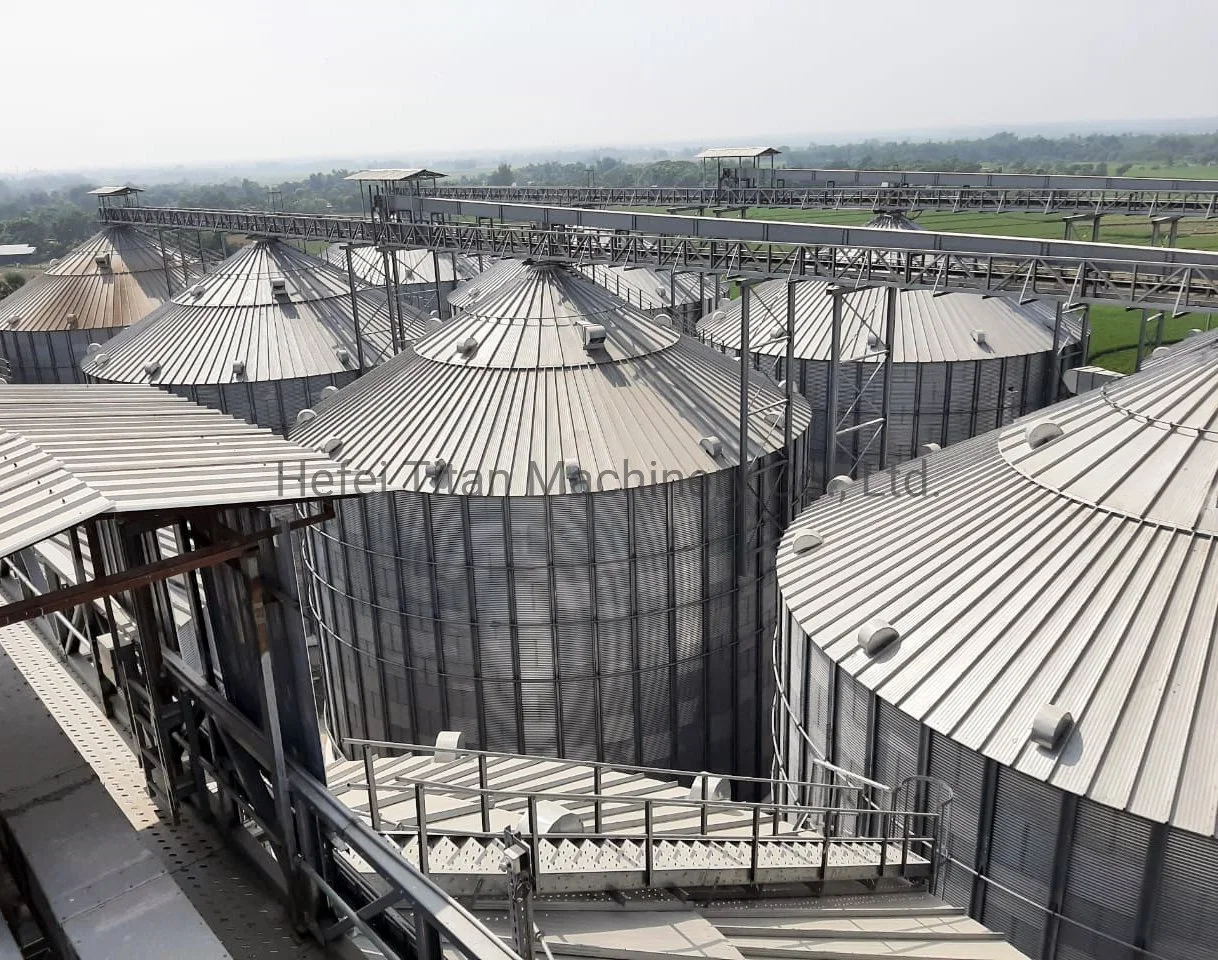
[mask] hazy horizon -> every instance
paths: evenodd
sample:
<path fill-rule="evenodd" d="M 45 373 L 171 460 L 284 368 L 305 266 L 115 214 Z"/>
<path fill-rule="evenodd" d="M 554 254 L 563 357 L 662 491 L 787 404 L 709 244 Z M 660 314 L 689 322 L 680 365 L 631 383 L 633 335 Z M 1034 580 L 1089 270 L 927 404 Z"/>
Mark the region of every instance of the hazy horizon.
<path fill-rule="evenodd" d="M 503 4 L 462 0 L 431 6 L 368 0 L 348 13 L 320 3 L 216 0 L 199 14 L 143 0 L 102 8 L 71 0 L 64 5 L 23 5 L 7 12 L 6 73 L 26 89 L 6 120 L 0 170 L 13 173 L 303 162 L 329 157 L 407 158 L 581 151 L 606 143 L 633 150 L 659 145 L 782 139 L 795 145 L 877 137 L 927 137 L 938 131 L 1175 125 L 1214 116 L 1207 48 L 1218 26 L 1218 7 L 1167 0 L 1149 8 L 1134 0 L 1030 0 L 1007 8 L 949 0 L 911 8 L 894 0 L 873 0 L 864 23 L 848 8 L 759 0 L 746 10 L 720 0 L 601 4 L 532 0 Z"/>

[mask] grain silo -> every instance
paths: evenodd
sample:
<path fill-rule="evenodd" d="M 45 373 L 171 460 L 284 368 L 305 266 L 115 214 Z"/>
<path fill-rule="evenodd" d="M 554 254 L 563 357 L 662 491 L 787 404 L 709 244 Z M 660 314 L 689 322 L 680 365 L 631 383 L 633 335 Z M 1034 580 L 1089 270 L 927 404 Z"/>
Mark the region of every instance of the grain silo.
<path fill-rule="evenodd" d="M 532 264 L 513 282 L 476 302 L 392 360 L 332 397 L 291 435 L 303 444 L 333 450 L 352 476 L 363 470 L 385 473 L 386 491 L 337 504 L 338 517 L 310 535 L 315 597 L 329 681 L 328 720 L 335 737 L 367 737 L 424 743 L 444 729 L 462 730 L 469 744 L 491 749 L 684 767 L 756 771 L 770 743 L 760 709 L 769 702 L 767 658 L 776 610 L 771 568 L 786 496 L 783 397 L 765 381 L 755 390 L 746 469 L 739 466 L 739 364 L 641 313 L 574 272 L 552 264 Z M 791 425 L 795 447 L 810 421 L 805 403 L 797 396 Z"/>
<path fill-rule="evenodd" d="M 1065 960 L 1182 960 L 1213 956 L 1217 935 L 1218 806 L 1218 509 L 1218 349 L 1210 346 L 1120 380 L 904 467 L 894 487 L 864 492 L 860 482 L 813 505 L 795 522 L 780 547 L 779 717 L 777 737 L 788 777 L 810 772 L 810 753 L 888 783 L 921 773 L 947 782 L 956 793 L 951 813 L 952 860 L 944 895 L 1032 956 Z"/>
<path fill-rule="evenodd" d="M 701 274 L 657 269 L 645 266 L 640 267 L 602 264 L 591 264 L 580 267 L 582 273 L 617 296 L 654 316 L 664 312 L 677 321 L 683 333 L 694 335 L 698 321 L 708 306 L 715 303 L 716 287 L 714 279 Z"/>
<path fill-rule="evenodd" d="M 395 340 L 383 290 L 359 289 L 353 302 L 346 274 L 278 240 L 258 239 L 247 244 L 200 280 L 138 323 L 105 342 L 91 347 L 82 368 L 90 378 L 101 381 L 152 384 L 284 434 L 302 410 L 318 403 L 325 387 L 345 385 L 392 355 Z M 403 311 L 401 339 L 410 339 L 422 332 L 423 321 L 416 313 Z"/>
<path fill-rule="evenodd" d="M 181 256 L 163 251 L 154 240 L 130 225 L 107 226 L 52 265 L 46 272 L 0 302 L 0 354 L 8 360 L 14 382 L 29 383 L 83 382 L 80 364 L 90 343 L 108 339 L 153 311 L 175 292 L 186 287 L 197 271 L 184 272 Z"/>
<path fill-rule="evenodd" d="M 1042 302 L 1023 303 L 964 294 L 939 295 L 929 290 L 901 290 L 895 294 L 887 456 L 891 464 L 916 456 L 922 444 L 948 445 L 1008 423 L 1056 398 L 1061 370 L 1077 363 L 1078 324 L 1067 316 L 1057 331 L 1053 305 Z M 878 419 L 883 407 L 884 377 L 882 370 L 888 326 L 888 292 L 880 286 L 845 292 L 841 298 L 840 363 L 836 405 L 840 435 L 836 473 L 847 473 L 852 462 L 872 471 L 880 464 L 877 431 L 865 425 Z M 794 385 L 812 405 L 814 424 L 810 437 L 808 477 L 815 489 L 823 489 L 834 308 L 833 286 L 815 279 L 795 285 L 793 367 Z M 750 348 L 756 367 L 778 379 L 784 379 L 788 285 L 783 279 L 755 284 L 750 297 Z M 741 300 L 701 321 L 697 330 L 705 342 L 736 355 L 741 343 Z"/>
<path fill-rule="evenodd" d="M 427 314 L 434 310 L 446 315 L 448 296 L 458 284 L 481 273 L 480 258 L 453 252 L 441 252 L 425 249 L 363 247 L 350 247 L 351 269 L 356 279 L 381 289 L 386 289 L 386 270 L 390 280 L 390 289 L 396 285 L 398 300 L 411 310 Z M 347 268 L 347 245 L 334 243 L 326 250 L 325 260 L 344 272 Z"/>

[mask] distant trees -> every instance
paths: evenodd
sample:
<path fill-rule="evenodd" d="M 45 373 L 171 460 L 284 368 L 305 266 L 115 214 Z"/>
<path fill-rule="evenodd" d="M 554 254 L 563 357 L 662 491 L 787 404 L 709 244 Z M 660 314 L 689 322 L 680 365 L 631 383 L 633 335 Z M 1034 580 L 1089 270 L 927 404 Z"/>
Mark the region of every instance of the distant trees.
<path fill-rule="evenodd" d="M 3 273 L 0 277 L 0 299 L 14 292 L 24 286 L 26 279 L 24 275 L 17 271 L 10 270 Z"/>
<path fill-rule="evenodd" d="M 486 183 L 490 186 L 511 186 L 515 181 L 515 176 L 509 163 L 501 163 L 494 172 L 487 177 Z"/>

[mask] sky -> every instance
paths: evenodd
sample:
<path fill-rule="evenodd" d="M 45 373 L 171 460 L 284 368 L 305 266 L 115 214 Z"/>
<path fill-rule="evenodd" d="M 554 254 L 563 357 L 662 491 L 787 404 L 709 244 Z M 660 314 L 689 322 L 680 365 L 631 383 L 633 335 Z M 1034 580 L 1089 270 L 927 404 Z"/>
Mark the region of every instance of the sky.
<path fill-rule="evenodd" d="M 0 23 L 0 61 L 9 93 L 0 130 L 0 170 L 18 171 L 286 159 L 338 155 L 401 159 L 478 151 L 676 143 L 829 142 L 887 132 L 1209 117 L 1218 113 L 1212 50 L 1218 35 L 1218 4 L 1210 0 L 1027 0 L 867 0 L 861 4 L 815 0 L 440 0 L 424 4 L 415 0 L 206 0 L 196 3 L 161 0 L 27 0 L 7 5 Z"/>

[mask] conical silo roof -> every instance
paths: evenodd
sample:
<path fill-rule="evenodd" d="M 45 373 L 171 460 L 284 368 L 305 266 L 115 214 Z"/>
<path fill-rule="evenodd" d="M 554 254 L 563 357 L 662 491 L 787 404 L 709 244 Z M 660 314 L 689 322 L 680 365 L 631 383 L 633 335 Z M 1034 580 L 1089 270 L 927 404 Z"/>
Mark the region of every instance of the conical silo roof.
<path fill-rule="evenodd" d="M 100 346 L 82 363 L 86 375 L 110 381 L 182 385 L 283 380 L 338 373 L 356 369 L 359 347 L 346 274 L 278 240 L 261 239 L 249 243 L 192 286 L 136 324 Z M 383 361 L 392 353 L 388 313 L 384 292 L 366 288 L 358 292 L 360 336 L 366 368 Z M 403 309 L 403 320 L 409 324 L 408 337 L 421 333 L 424 319 Z"/>
<path fill-rule="evenodd" d="M 398 282 L 404 285 L 435 283 L 437 279 L 436 262 L 430 249 L 397 249 L 391 254 L 397 262 Z M 376 247 L 356 247 L 351 250 L 353 271 L 358 279 L 375 286 L 385 284 L 384 254 Z M 476 276 L 479 272 L 476 262 L 465 255 L 440 252 L 438 258 L 440 283 L 458 283 Z M 325 252 L 326 262 L 346 272 L 346 253 L 343 244 L 332 244 Z"/>
<path fill-rule="evenodd" d="M 567 469 L 572 465 L 592 480 L 583 489 L 597 490 L 641 486 L 722 470 L 736 463 L 739 367 L 735 361 L 688 339 L 564 267 L 533 263 L 515 279 L 415 343 L 411 348 L 329 399 L 312 419 L 292 432 L 301 443 L 320 446 L 341 442 L 337 456 L 353 469 L 385 473 L 390 489 L 523 496 L 581 490 L 567 482 Z M 758 457 L 782 446 L 782 425 L 754 417 L 749 456 Z M 775 387 L 760 382 L 753 391 L 755 410 L 782 400 Z M 795 400 L 796 435 L 806 430 L 811 416 L 802 400 Z M 442 460 L 445 467 L 429 478 L 424 467 Z M 547 482 L 557 470 L 558 484 Z"/>
<path fill-rule="evenodd" d="M 19 331 L 54 331 L 74 329 L 114 329 L 129 326 L 147 315 L 171 296 L 166 276 L 166 262 L 156 242 L 130 225 L 107 226 L 59 260 L 45 272 L 0 302 L 0 329 Z M 168 254 L 175 290 L 183 286 L 180 257 Z"/>
<path fill-rule="evenodd" d="M 936 296 L 931 290 L 905 290 L 898 292 L 893 357 L 895 363 L 937 363 L 990 359 L 1047 352 L 1053 348 L 1054 308 L 1045 300 L 1022 305 L 1002 299 L 963 294 Z M 796 284 L 795 359 L 830 361 L 833 307 L 829 282 L 809 281 Z M 886 290 L 878 286 L 848 294 L 842 308 L 841 357 L 846 360 L 867 357 L 884 340 L 886 328 Z M 778 357 L 785 354 L 785 340 L 776 335 L 776 328 L 786 323 L 787 282 L 780 279 L 761 283 L 753 287 L 750 306 L 750 352 Z M 741 303 L 739 299 L 699 323 L 697 332 L 707 342 L 724 349 L 738 351 L 741 343 Z M 1079 332 L 1076 321 L 1064 317 L 1062 343 L 1077 341 Z"/>
<path fill-rule="evenodd" d="M 898 211 L 882 211 L 864 225 L 871 228 L 906 230 L 915 230 L 920 231 L 926 229 L 918 223 Z"/>
<path fill-rule="evenodd" d="M 860 482 L 811 506 L 788 532 L 779 554 L 779 579 L 786 609 L 810 640 L 881 699 L 964 746 L 1043 782 L 1114 808 L 1210 837 L 1218 832 L 1218 647 L 1218 348 L 1197 350 L 931 456 L 901 471 L 915 479 L 865 491 Z M 1033 722 L 1049 704 L 1075 720 L 1057 750 L 1040 747 L 1031 737 Z M 890 623 L 900 638 L 874 657 L 863 651 L 860 629 L 874 619 Z"/>
<path fill-rule="evenodd" d="M 450 305 L 455 310 L 464 310 L 474 303 L 492 296 L 501 288 L 516 281 L 530 270 L 534 262 L 529 259 L 507 258 L 493 263 L 477 276 L 462 283 L 449 293 L 447 298 Z"/>
<path fill-rule="evenodd" d="M 700 288 L 697 275 L 690 273 L 677 273 L 674 278 L 672 273 L 648 267 L 630 267 L 602 264 L 590 264 L 579 267 L 580 272 L 611 292 L 633 304 L 649 310 L 658 310 L 688 304 L 698 304 L 706 294 L 705 286 Z"/>

